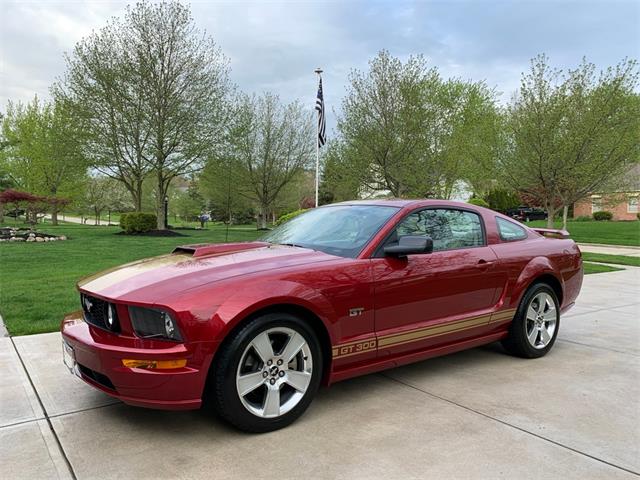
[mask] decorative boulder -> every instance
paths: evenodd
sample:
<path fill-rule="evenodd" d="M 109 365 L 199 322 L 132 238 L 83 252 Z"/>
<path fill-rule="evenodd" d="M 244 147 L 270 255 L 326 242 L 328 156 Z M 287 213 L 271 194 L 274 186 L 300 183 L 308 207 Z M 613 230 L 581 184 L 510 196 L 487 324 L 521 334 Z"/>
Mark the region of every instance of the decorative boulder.
<path fill-rule="evenodd" d="M 45 241 L 44 238 L 40 237 L 36 237 L 36 241 L 39 242 L 43 242 Z"/>

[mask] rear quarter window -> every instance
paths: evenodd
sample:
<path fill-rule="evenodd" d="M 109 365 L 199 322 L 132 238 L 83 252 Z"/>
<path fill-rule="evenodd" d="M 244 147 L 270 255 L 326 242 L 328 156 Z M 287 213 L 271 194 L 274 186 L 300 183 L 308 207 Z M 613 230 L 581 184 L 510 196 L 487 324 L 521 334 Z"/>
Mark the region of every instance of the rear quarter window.
<path fill-rule="evenodd" d="M 500 237 L 503 241 L 513 241 L 526 239 L 528 236 L 527 231 L 522 227 L 513 222 L 497 217 L 496 218 L 497 226 Z"/>

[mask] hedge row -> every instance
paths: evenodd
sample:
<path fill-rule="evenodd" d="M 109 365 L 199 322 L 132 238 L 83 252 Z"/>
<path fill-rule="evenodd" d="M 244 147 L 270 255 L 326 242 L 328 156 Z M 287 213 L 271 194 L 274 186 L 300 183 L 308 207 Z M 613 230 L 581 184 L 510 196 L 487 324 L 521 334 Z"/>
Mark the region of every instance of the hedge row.
<path fill-rule="evenodd" d="M 285 214 L 279 217 L 274 225 L 278 226 L 307 211 L 309 209 L 301 209 Z"/>
<path fill-rule="evenodd" d="M 120 226 L 127 234 L 148 232 L 157 228 L 157 217 L 155 214 L 140 212 L 130 212 L 121 214 L 120 219 Z"/>

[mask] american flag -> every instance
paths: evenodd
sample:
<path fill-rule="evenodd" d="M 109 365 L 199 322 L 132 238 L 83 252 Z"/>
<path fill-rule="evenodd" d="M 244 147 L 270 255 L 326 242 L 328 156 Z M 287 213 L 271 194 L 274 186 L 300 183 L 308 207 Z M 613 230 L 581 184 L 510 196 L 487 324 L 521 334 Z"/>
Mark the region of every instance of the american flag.
<path fill-rule="evenodd" d="M 318 112 L 318 147 L 322 147 L 326 141 L 326 123 L 324 107 L 323 92 L 322 83 L 322 79 L 320 78 L 315 108 Z"/>

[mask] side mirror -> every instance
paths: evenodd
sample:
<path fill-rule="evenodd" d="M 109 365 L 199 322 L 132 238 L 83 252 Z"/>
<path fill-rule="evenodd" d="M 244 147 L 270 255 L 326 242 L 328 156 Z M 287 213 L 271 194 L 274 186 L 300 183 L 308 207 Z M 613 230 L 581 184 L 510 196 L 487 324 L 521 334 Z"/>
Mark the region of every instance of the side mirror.
<path fill-rule="evenodd" d="M 412 254 L 416 254 L 431 253 L 433 250 L 433 242 L 430 236 L 424 236 L 408 235 L 400 237 L 400 238 L 397 244 L 393 245 L 388 245 L 384 247 L 384 251 L 385 255 L 400 257 L 403 257 Z"/>

